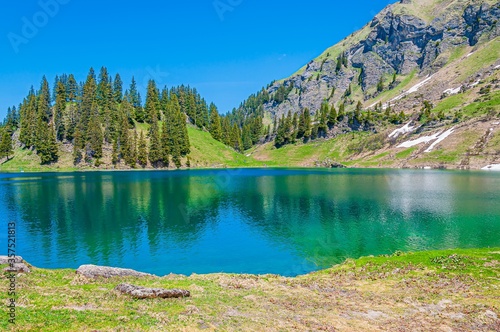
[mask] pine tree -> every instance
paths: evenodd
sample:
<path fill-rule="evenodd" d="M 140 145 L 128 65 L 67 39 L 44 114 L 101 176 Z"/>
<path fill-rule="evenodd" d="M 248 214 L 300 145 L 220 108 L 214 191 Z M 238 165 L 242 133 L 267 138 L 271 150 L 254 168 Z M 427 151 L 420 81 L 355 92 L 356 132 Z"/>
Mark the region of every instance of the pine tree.
<path fill-rule="evenodd" d="M 151 124 L 154 119 L 160 119 L 160 107 L 159 92 L 157 88 L 154 80 L 149 80 L 147 90 L 146 102 L 145 107 L 146 118 L 147 122 Z"/>
<path fill-rule="evenodd" d="M 328 124 L 331 128 L 332 127 L 337 123 L 337 112 L 334 105 L 332 105 L 328 116 Z"/>
<path fill-rule="evenodd" d="M 149 160 L 152 166 L 156 168 L 160 167 L 163 159 L 162 146 L 160 139 L 160 135 L 158 126 L 158 122 L 156 118 L 153 118 L 152 121 L 149 134 L 150 138 L 149 156 Z"/>
<path fill-rule="evenodd" d="M 78 92 L 78 85 L 75 78 L 73 74 L 69 74 L 66 89 L 66 94 L 68 103 L 69 102 L 75 102 L 77 98 Z"/>
<path fill-rule="evenodd" d="M 222 132 L 220 116 L 219 115 L 216 106 L 212 103 L 210 106 L 210 133 L 215 140 L 220 141 L 222 140 Z"/>
<path fill-rule="evenodd" d="M 89 120 L 89 124 L 87 130 L 87 134 L 86 157 L 89 162 L 93 158 L 99 160 L 103 155 L 103 149 L 102 151 L 104 137 L 101 125 L 98 114 L 97 105 L 94 105 L 92 113 Z"/>
<path fill-rule="evenodd" d="M 235 124 L 233 124 L 231 135 L 231 145 L 235 150 L 240 152 L 242 151 L 242 147 L 241 132 L 239 127 Z"/>
<path fill-rule="evenodd" d="M 113 85 L 113 93 L 114 101 L 117 103 L 122 103 L 123 97 L 123 83 L 119 74 L 117 74 L 116 73 L 115 78 Z"/>
<path fill-rule="evenodd" d="M 41 157 L 41 164 L 49 164 L 58 160 L 58 148 L 57 146 L 55 132 L 52 126 L 49 127 L 42 118 L 40 115 L 37 125 L 38 139 L 36 145 L 37 154 Z"/>
<path fill-rule="evenodd" d="M 41 116 L 44 121 L 48 123 L 52 117 L 51 106 L 51 98 L 50 93 L 49 84 L 45 76 L 43 76 L 40 90 L 38 95 L 37 108 L 38 116 Z"/>
<path fill-rule="evenodd" d="M 79 164 L 81 161 L 83 156 L 82 155 L 82 150 L 84 146 L 84 142 L 83 135 L 79 128 L 77 127 L 74 134 L 73 143 L 73 161 L 75 165 Z"/>
<path fill-rule="evenodd" d="M 226 116 L 224 116 L 222 122 L 222 142 L 227 145 L 230 146 L 232 141 L 231 136 L 232 129 L 231 127 L 229 118 Z"/>
<path fill-rule="evenodd" d="M 243 150 L 247 150 L 251 148 L 252 147 L 251 130 L 249 126 L 250 125 L 244 125 L 242 132 L 242 138 L 243 146 Z"/>
<path fill-rule="evenodd" d="M 0 158 L 6 157 L 8 162 L 9 156 L 13 153 L 12 142 L 12 137 L 7 127 L 4 127 L 2 131 L 1 139 L 0 144 Z"/>
<path fill-rule="evenodd" d="M 112 150 L 112 164 L 115 165 L 120 161 L 119 156 L 119 150 L 117 142 L 117 140 L 115 140 L 113 141 Z"/>
<path fill-rule="evenodd" d="M 174 141 L 173 132 L 172 134 L 171 126 L 173 126 L 172 121 L 172 117 L 171 113 L 167 113 L 166 119 L 163 124 L 161 133 L 162 155 L 162 160 L 163 164 L 167 167 L 169 166 L 170 155 L 173 154 L 174 146 L 175 142 Z M 179 150 L 177 148 L 177 153 Z"/>
<path fill-rule="evenodd" d="M 63 141 L 66 131 L 64 118 L 66 107 L 66 89 L 63 83 L 59 81 L 56 87 L 56 97 L 55 106 L 54 121 L 56 133 L 56 136 L 59 141 Z"/>
<path fill-rule="evenodd" d="M 142 123 L 146 121 L 146 115 L 144 109 L 142 108 L 140 95 L 137 90 L 137 85 L 134 77 L 132 77 L 131 83 L 128 92 L 129 102 L 132 106 L 134 108 L 135 120 Z"/>
<path fill-rule="evenodd" d="M 138 161 L 139 165 L 143 168 L 147 166 L 148 157 L 146 140 L 142 131 L 141 131 L 139 139 L 138 148 Z"/>
<path fill-rule="evenodd" d="M 339 107 L 338 116 L 338 121 L 342 121 L 344 119 L 345 115 L 345 103 L 341 103 Z"/>
<path fill-rule="evenodd" d="M 377 90 L 378 92 L 382 92 L 383 91 L 385 87 L 384 88 L 384 84 L 382 76 L 381 76 L 377 84 Z"/>
<path fill-rule="evenodd" d="M 135 168 L 137 163 L 138 153 L 137 151 L 138 141 L 137 131 L 134 130 L 134 133 L 130 150 L 130 157 L 127 163 L 131 168 Z"/>

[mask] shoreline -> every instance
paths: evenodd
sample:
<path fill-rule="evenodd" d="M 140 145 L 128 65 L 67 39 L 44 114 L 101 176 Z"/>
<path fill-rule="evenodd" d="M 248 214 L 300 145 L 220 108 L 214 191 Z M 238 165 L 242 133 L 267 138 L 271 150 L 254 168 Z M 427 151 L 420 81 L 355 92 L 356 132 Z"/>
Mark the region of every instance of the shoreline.
<path fill-rule="evenodd" d="M 500 168 L 491 167 L 491 169 L 481 168 L 472 168 L 468 169 L 435 167 L 351 167 L 337 168 L 333 167 L 295 166 L 272 166 L 256 166 L 218 167 L 197 167 L 173 169 L 168 168 L 158 169 L 153 168 L 137 169 L 103 169 L 97 168 L 93 169 L 89 168 L 75 169 L 68 169 L 48 168 L 45 170 L 23 170 L 19 171 L 11 170 L 0 170 L 0 174 L 23 174 L 56 173 L 54 174 L 67 173 L 79 173 L 122 172 L 165 172 L 211 170 L 218 171 L 228 170 L 251 169 L 263 170 L 282 169 L 305 170 L 395 170 L 448 171 L 480 172 L 483 173 L 495 173 L 500 172 Z"/>
<path fill-rule="evenodd" d="M 16 279 L 16 325 L 9 325 L 6 320 L 0 320 L 0 329 L 7 331 L 96 331 L 113 331 L 122 329 L 147 331 L 250 330 L 288 331 L 307 330 L 339 331 L 429 331 L 434 329 L 487 331 L 498 330 L 500 323 L 500 247 L 476 249 L 457 249 L 406 253 L 346 260 L 341 264 L 326 269 L 295 277 L 272 275 L 227 274 L 222 273 L 190 276 L 168 275 L 162 277 L 140 276 L 87 277 L 73 269 L 40 269 L 32 266 L 31 272 L 18 275 Z M 154 290 L 185 290 L 189 297 L 169 298 L 137 298 L 119 291 L 124 284 L 133 289 Z M 4 302 L 8 299 L 4 284 L 0 296 Z M 8 314 L 5 307 L 1 314 Z"/>

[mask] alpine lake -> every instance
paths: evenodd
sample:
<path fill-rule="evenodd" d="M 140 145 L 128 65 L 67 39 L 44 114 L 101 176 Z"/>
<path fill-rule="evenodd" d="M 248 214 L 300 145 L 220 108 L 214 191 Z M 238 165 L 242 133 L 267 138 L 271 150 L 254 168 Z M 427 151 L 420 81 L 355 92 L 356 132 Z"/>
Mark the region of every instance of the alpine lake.
<path fill-rule="evenodd" d="M 210 170 L 46 173 L 0 173 L 0 237 L 2 243 L 7 244 L 7 224 L 14 222 L 16 226 L 16 253 L 35 266 L 42 268 L 76 268 L 84 263 L 129 268 L 162 276 L 171 273 L 190 275 L 221 272 L 231 273 L 272 274 L 294 276 L 329 267 L 350 258 L 372 255 L 392 254 L 398 251 L 416 251 L 453 248 L 500 247 L 500 172 L 367 169 L 222 169 Z"/>

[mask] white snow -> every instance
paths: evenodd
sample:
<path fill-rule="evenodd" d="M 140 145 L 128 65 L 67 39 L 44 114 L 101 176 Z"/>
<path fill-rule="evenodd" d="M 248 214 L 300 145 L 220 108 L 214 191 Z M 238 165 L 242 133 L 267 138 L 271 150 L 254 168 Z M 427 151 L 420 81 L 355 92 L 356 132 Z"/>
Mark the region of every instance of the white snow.
<path fill-rule="evenodd" d="M 382 105 L 382 108 L 385 109 L 388 107 L 388 104 L 396 101 L 401 99 L 410 94 L 416 92 L 430 81 L 434 75 L 431 75 L 421 82 L 415 85 L 408 90 L 390 100 L 389 102 Z M 372 108 L 378 104 L 379 103 L 375 103 L 371 105 L 370 104 L 369 108 Z"/>
<path fill-rule="evenodd" d="M 472 51 L 471 53 L 467 54 L 466 57 L 467 58 L 474 54 Z"/>
<path fill-rule="evenodd" d="M 410 94 L 416 92 L 422 87 L 430 81 L 434 75 L 431 75 L 431 76 L 427 78 L 423 81 L 417 84 L 408 90 L 406 94 Z"/>
<path fill-rule="evenodd" d="M 441 134 L 436 141 L 431 144 L 424 152 L 431 152 L 434 148 L 434 147 L 445 139 L 454 132 L 454 127 Z"/>
<path fill-rule="evenodd" d="M 500 123 L 500 122 L 494 122 L 491 124 L 495 125 L 499 125 Z"/>
<path fill-rule="evenodd" d="M 439 132 L 435 134 L 430 136 L 424 136 L 417 139 L 404 142 L 397 146 L 399 148 L 407 148 L 412 147 L 418 145 L 422 143 L 427 143 L 434 140 L 438 138 L 441 133 L 442 132 Z"/>
<path fill-rule="evenodd" d="M 480 83 L 480 80 L 479 80 L 475 82 L 468 86 L 470 87 L 474 87 Z"/>
<path fill-rule="evenodd" d="M 489 165 L 482 168 L 482 170 L 489 170 L 496 171 L 500 171 L 500 164 L 491 164 L 493 165 Z"/>
<path fill-rule="evenodd" d="M 393 131 L 389 136 L 389 138 L 393 138 L 392 137 L 396 138 L 400 135 L 403 135 L 410 132 L 414 131 L 417 127 L 415 126 L 410 126 L 411 122 L 411 121 L 402 127 Z"/>
<path fill-rule="evenodd" d="M 429 148 L 426 149 L 425 152 L 431 152 L 434 147 L 445 139 L 451 134 L 454 132 L 454 127 L 444 132 L 439 132 L 429 136 L 423 136 L 414 140 L 412 140 L 404 142 L 397 146 L 399 148 L 407 148 L 415 146 L 424 143 L 428 143 L 432 141 L 434 141 Z"/>
<path fill-rule="evenodd" d="M 454 89 L 452 88 L 448 89 L 443 91 L 443 93 L 450 95 L 458 94 L 461 90 L 462 86 L 459 87 Z"/>
<path fill-rule="evenodd" d="M 499 69 L 500 67 L 500 65 L 498 65 L 493 68 L 495 69 Z"/>

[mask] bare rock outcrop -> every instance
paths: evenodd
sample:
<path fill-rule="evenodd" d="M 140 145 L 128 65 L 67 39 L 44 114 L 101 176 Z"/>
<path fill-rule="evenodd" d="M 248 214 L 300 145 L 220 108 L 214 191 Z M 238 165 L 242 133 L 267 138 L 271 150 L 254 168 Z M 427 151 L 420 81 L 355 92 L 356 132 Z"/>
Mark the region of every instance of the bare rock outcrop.
<path fill-rule="evenodd" d="M 8 264 L 10 265 L 3 269 L 4 271 L 14 273 L 29 273 L 32 272 L 30 268 L 20 255 L 13 258 L 11 258 L 7 256 L 0 256 L 0 265 L 3 265 Z M 12 259 L 15 261 L 13 262 L 12 263 Z"/>
<path fill-rule="evenodd" d="M 130 269 L 117 268 L 111 267 L 91 265 L 81 265 L 76 271 L 76 273 L 84 276 L 88 278 L 93 278 L 102 277 L 106 278 L 117 277 L 151 277 L 155 275 L 146 273 L 140 272 Z"/>
<path fill-rule="evenodd" d="M 126 294 L 138 299 L 161 298 L 182 298 L 190 296 L 190 292 L 186 290 L 176 289 L 150 288 L 142 287 L 129 284 L 120 284 L 114 288 L 121 293 Z"/>

